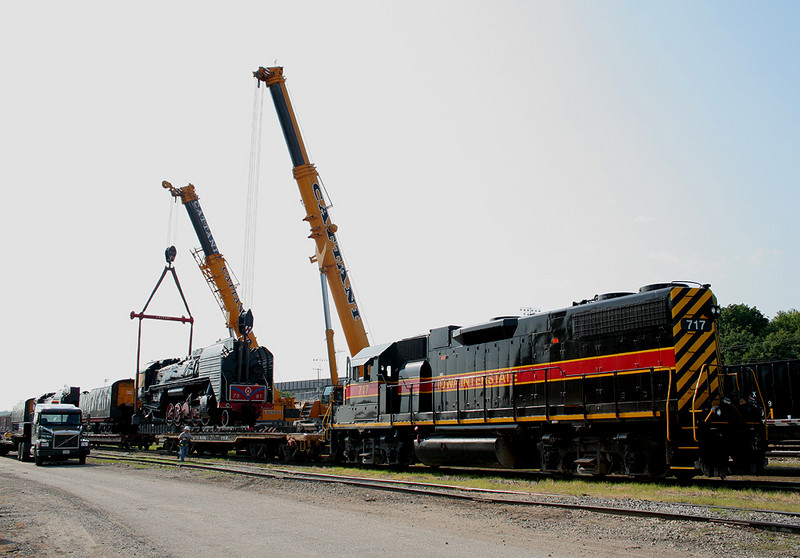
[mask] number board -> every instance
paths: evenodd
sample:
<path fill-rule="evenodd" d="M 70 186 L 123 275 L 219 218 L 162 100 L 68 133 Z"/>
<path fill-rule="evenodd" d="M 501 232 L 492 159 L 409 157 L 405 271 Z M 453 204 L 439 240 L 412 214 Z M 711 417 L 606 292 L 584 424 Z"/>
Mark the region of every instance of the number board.
<path fill-rule="evenodd" d="M 713 320 L 702 318 L 683 318 L 681 321 L 681 326 L 683 331 L 694 332 L 710 332 L 712 329 Z"/>

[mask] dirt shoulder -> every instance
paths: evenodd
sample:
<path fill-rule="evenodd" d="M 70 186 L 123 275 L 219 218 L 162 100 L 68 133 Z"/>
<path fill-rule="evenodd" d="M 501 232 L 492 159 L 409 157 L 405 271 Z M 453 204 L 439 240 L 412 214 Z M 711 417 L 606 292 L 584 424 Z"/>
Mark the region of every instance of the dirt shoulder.
<path fill-rule="evenodd" d="M 350 555 L 347 545 L 353 533 L 375 541 L 375 550 L 384 549 L 383 556 L 404 556 L 400 538 L 434 534 L 430 555 L 455 555 L 453 548 L 465 539 L 494 550 L 495 556 L 517 556 L 524 548 L 526 556 L 613 556 L 617 558 L 660 555 L 660 558 L 722 555 L 734 557 L 800 556 L 800 537 L 718 525 L 610 516 L 563 509 L 506 506 L 415 496 L 338 485 L 242 477 L 194 470 L 104 463 L 95 467 L 113 468 L 114 478 L 160 480 L 166 485 L 189 484 L 198 491 L 233 493 L 254 499 L 292 501 L 308 511 L 306 517 L 296 517 L 296 537 L 318 530 L 314 517 L 323 510 L 341 517 L 341 530 L 352 529 L 350 536 L 332 543 L 327 555 Z M 0 556 L 124 556 L 163 557 L 172 555 L 167 548 L 159 547 L 158 541 L 144 536 L 124 518 L 97 508 L 67 492 L 0 468 Z M 376 529 L 364 531 L 349 523 L 367 518 L 388 528 L 383 533 Z M 265 527 L 276 510 L 248 508 L 246 513 L 263 517 Z M 195 513 L 197 522 L 214 523 L 213 512 Z"/>

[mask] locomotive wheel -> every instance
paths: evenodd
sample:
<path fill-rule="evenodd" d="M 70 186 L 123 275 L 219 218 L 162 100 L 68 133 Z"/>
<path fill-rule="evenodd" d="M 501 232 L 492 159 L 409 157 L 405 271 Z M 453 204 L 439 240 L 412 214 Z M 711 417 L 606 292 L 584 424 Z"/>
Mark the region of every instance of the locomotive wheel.
<path fill-rule="evenodd" d="M 284 463 L 289 463 L 295 460 L 297 456 L 298 452 L 298 448 L 296 444 L 290 444 L 284 441 L 279 444 L 277 452 L 279 460 Z"/>
<path fill-rule="evenodd" d="M 188 404 L 185 402 L 181 403 L 176 403 L 175 408 L 175 418 L 176 424 L 181 424 L 184 422 L 188 423 L 190 420 L 190 413 Z"/>
<path fill-rule="evenodd" d="M 266 458 L 266 444 L 251 444 L 248 446 L 248 450 L 251 457 L 258 458 Z"/>
<path fill-rule="evenodd" d="M 173 425 L 175 418 L 175 409 L 174 405 L 170 403 L 167 407 L 165 416 L 165 420 L 168 425 Z"/>
<path fill-rule="evenodd" d="M 277 455 L 279 460 L 283 463 L 288 463 L 290 459 L 289 453 L 289 449 L 287 444 L 285 441 L 280 443 L 277 449 Z"/>
<path fill-rule="evenodd" d="M 220 418 L 220 424 L 225 427 L 229 426 L 231 422 L 231 418 L 229 410 L 225 409 L 221 411 Z"/>

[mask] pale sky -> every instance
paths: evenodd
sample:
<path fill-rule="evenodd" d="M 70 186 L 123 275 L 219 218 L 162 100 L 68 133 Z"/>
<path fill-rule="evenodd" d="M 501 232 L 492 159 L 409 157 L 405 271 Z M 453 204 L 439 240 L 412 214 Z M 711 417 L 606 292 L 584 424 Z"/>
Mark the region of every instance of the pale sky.
<path fill-rule="evenodd" d="M 778 311 L 799 308 L 800 120 L 800 5 L 794 2 L 528 2 L 236 2 L 218 6 L 193 2 L 70 2 L 4 3 L 0 20 L 1 100 L 0 229 L 3 240 L 3 366 L 0 376 L 0 411 L 25 398 L 69 384 L 88 389 L 135 374 L 137 324 L 128 315 L 142 308 L 164 266 L 171 198 L 160 183 L 194 184 L 220 249 L 240 279 L 244 265 L 244 223 L 255 85 L 251 72 L 261 66 L 282 65 L 309 152 L 334 203 L 331 212 L 373 344 L 389 342 L 447 324 L 468 325 L 531 307 L 551 311 L 604 292 L 633 291 L 646 284 L 682 279 L 711 284 L 721 304 L 755 305 L 770 318 Z M 313 378 L 325 351 L 319 279 L 290 160 L 269 98 L 264 108 L 253 309 L 258 340 L 274 353 L 277 381 Z M 199 245 L 183 208 L 177 205 L 176 267 L 195 320 L 194 347 L 207 345 L 226 335 L 223 318 L 189 251 Z M 144 322 L 143 360 L 186 355 L 188 327 Z M 161 314 L 182 313 L 173 285 L 165 284 L 148 310 Z M 335 336 L 343 365 L 347 347 L 340 331 Z"/>

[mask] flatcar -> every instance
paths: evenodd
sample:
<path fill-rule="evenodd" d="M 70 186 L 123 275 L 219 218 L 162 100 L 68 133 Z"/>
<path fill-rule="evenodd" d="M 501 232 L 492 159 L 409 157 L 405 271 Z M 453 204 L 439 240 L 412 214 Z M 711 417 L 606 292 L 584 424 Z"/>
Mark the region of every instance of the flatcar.
<path fill-rule="evenodd" d="M 470 327 L 448 326 L 430 330 L 429 334 L 363 349 L 351 361 L 342 404 L 336 408 L 332 425 L 332 456 L 348 463 L 402 465 L 417 461 L 433 466 L 456 464 L 534 467 L 556 475 L 617 473 L 632 476 L 664 476 L 723 475 L 731 471 L 759 472 L 765 464 L 765 435 L 762 408 L 754 401 L 723 390 L 716 323 L 720 309 L 709 285 L 670 282 L 642 287 L 639 291 L 600 295 L 563 309 L 521 317 L 503 317 Z"/>

